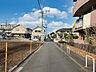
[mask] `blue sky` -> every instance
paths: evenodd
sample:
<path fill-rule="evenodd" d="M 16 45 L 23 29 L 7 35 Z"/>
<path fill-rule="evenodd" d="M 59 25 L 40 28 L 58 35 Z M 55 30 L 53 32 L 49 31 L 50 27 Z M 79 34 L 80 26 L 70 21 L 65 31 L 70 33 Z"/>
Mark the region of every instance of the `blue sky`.
<path fill-rule="evenodd" d="M 0 3 L 0 24 L 4 24 L 5 20 L 8 20 L 8 23 L 15 24 L 20 24 L 26 27 L 34 28 L 35 27 L 39 25 L 40 27 L 41 25 L 41 16 L 37 0 L 1 0 Z M 72 9 L 74 5 L 73 1 L 72 3 L 73 0 L 68 1 L 70 0 L 40 0 L 41 4 L 43 5 L 43 9 L 44 11 L 49 10 L 51 11 L 47 13 L 46 12 L 44 20 L 48 27 L 48 31 L 47 31 L 48 33 L 56 30 L 61 28 L 72 27 L 72 25 L 74 22 L 75 18 L 72 17 Z"/>

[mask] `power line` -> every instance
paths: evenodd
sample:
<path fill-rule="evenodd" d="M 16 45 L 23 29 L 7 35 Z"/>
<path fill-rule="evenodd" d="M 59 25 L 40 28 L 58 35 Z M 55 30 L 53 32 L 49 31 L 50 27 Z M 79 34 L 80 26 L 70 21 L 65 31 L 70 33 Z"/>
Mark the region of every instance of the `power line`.
<path fill-rule="evenodd" d="M 38 2 L 39 7 L 41 11 L 40 13 L 42 14 L 42 29 L 43 27 L 43 17 L 44 19 L 43 13 L 44 15 L 42 8 L 39 0 L 37 0 Z"/>
<path fill-rule="evenodd" d="M 41 11 L 42 9 L 42 8 L 39 0 L 37 0 L 38 2 L 38 4 Z"/>
<path fill-rule="evenodd" d="M 42 8 L 39 0 L 37 0 L 38 2 L 39 7 L 41 11 L 40 13 L 42 14 L 42 28 L 45 28 L 46 30 L 46 34 L 47 32 L 47 23 L 45 27 L 43 24 L 44 24 L 43 18 L 44 20 L 44 16 L 43 5 Z M 45 4 L 45 0 L 43 0 L 44 2 Z"/>

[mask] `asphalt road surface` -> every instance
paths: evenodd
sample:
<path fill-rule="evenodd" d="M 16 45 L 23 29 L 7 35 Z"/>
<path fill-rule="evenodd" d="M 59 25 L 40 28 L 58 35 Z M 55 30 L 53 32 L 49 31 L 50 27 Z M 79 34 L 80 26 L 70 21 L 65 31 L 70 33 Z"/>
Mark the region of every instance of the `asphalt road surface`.
<path fill-rule="evenodd" d="M 31 58 L 29 62 L 25 64 L 20 72 L 85 72 L 81 69 L 83 68 L 81 68 L 74 62 L 68 57 L 64 54 L 61 52 L 56 48 L 57 46 L 55 43 L 51 42 L 45 42 L 44 44 L 38 52 Z"/>

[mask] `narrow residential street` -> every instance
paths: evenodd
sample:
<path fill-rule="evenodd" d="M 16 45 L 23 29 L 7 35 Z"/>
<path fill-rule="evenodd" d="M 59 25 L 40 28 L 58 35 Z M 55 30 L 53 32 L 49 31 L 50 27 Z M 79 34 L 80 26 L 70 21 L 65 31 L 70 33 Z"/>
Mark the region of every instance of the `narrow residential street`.
<path fill-rule="evenodd" d="M 55 43 L 51 42 L 45 42 L 43 46 L 41 48 L 30 60 L 27 64 L 25 64 L 20 72 L 84 72 L 79 66 L 68 57 L 66 55 L 61 52 L 56 48 L 57 46 Z"/>

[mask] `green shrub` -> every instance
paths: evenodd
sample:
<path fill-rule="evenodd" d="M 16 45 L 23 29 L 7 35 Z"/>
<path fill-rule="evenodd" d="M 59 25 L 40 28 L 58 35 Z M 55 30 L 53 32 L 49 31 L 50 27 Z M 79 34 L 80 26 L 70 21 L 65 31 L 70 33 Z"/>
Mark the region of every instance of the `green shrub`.
<path fill-rule="evenodd" d="M 73 34 L 73 39 L 78 39 L 79 38 L 77 34 Z"/>
<path fill-rule="evenodd" d="M 58 41 L 58 43 L 66 43 L 66 41 Z"/>

